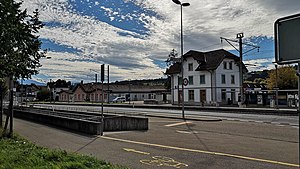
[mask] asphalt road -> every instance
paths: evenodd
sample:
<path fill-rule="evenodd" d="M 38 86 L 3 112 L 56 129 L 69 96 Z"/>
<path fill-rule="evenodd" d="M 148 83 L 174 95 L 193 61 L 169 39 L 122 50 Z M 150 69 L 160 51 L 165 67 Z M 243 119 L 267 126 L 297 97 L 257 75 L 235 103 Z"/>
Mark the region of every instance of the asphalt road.
<path fill-rule="evenodd" d="M 236 121 L 185 121 L 177 119 L 161 118 L 150 118 L 149 123 L 149 131 L 104 132 L 104 136 L 90 136 L 79 134 L 53 127 L 26 121 L 15 119 L 15 131 L 25 137 L 42 146 L 87 154 L 118 164 L 134 168 L 203 168 L 222 169 L 243 168 L 257 168 L 272 169 L 299 168 L 299 129 L 291 126 L 282 126 L 264 123 Z"/>

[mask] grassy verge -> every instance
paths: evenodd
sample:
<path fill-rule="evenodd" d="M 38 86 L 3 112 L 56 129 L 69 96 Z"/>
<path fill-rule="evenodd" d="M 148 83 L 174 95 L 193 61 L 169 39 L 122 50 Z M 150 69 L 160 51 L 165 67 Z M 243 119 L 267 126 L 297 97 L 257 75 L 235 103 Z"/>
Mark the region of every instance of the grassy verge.
<path fill-rule="evenodd" d="M 17 136 L 13 136 L 12 138 L 3 137 L 1 129 L 0 130 L 0 169 L 25 169 L 29 168 L 34 169 L 80 169 L 119 169 L 125 167 L 116 166 L 103 161 L 97 160 L 96 158 L 78 154 L 73 153 L 69 153 L 65 151 L 57 150 L 52 150 L 44 148 L 37 146 L 30 142 Z"/>

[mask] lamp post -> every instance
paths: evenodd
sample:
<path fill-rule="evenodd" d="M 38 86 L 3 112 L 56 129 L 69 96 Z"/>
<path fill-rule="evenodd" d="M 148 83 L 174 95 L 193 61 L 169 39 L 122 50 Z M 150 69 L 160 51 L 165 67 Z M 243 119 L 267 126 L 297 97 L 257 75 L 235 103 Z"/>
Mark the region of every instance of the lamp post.
<path fill-rule="evenodd" d="M 183 80 L 184 76 L 183 69 L 184 71 L 183 63 L 184 59 L 183 58 L 183 9 L 182 11 L 184 5 L 185 6 L 190 6 L 190 3 L 182 3 L 178 0 L 172 0 L 175 4 L 180 5 L 181 11 L 181 71 L 182 75 L 181 79 L 182 93 L 182 116 L 183 120 L 185 118 L 184 113 L 184 87 Z"/>

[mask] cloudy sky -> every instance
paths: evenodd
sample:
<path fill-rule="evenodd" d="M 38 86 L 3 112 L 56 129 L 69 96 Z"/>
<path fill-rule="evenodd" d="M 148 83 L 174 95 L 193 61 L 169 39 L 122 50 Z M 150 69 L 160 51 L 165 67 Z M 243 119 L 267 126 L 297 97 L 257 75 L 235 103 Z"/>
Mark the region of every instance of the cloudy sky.
<path fill-rule="evenodd" d="M 47 56 L 52 58 L 40 60 L 43 66 L 40 70 L 40 74 L 32 78 L 38 81 L 49 81 L 49 79 L 65 79 L 74 82 L 84 81 L 89 82 L 94 80 L 95 71 L 99 72 L 101 64 L 110 65 L 110 81 L 134 79 L 150 79 L 164 77 L 163 73 L 166 68 L 165 60 L 172 49 L 180 51 L 180 7 L 169 0 L 50 0 L 25 0 L 22 7 L 30 13 L 35 9 L 40 9 L 40 19 L 45 23 L 45 27 L 40 31 L 40 37 L 43 43 L 42 49 L 48 49 Z M 270 63 L 274 61 L 273 26 L 276 19 L 300 12 L 300 0 L 294 0 L 192 0 L 187 0 L 191 5 L 183 8 L 184 46 L 184 53 L 190 50 L 207 51 L 223 48 L 235 53 L 234 49 L 225 42 L 220 43 L 220 37 L 235 39 L 237 33 L 243 32 L 245 37 L 243 41 L 261 46 L 259 53 L 255 50 L 246 54 L 243 59 L 247 63 L 257 64 L 257 67 L 249 67 L 250 70 L 258 70 L 274 68 Z"/>

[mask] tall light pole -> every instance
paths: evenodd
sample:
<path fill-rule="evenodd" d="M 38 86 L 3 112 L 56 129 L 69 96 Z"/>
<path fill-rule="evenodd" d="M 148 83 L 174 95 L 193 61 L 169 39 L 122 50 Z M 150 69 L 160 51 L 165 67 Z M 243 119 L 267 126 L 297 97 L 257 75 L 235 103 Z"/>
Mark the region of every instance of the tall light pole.
<path fill-rule="evenodd" d="M 183 53 L 183 9 L 182 11 L 184 5 L 185 6 L 190 6 L 190 3 L 182 3 L 178 0 L 172 0 L 175 4 L 180 5 L 181 9 L 181 71 L 182 77 L 181 77 L 182 93 L 182 116 L 183 120 L 185 118 L 184 113 L 184 88 L 183 79 L 184 74 L 183 71 L 184 73 L 183 60 L 184 62 Z"/>

